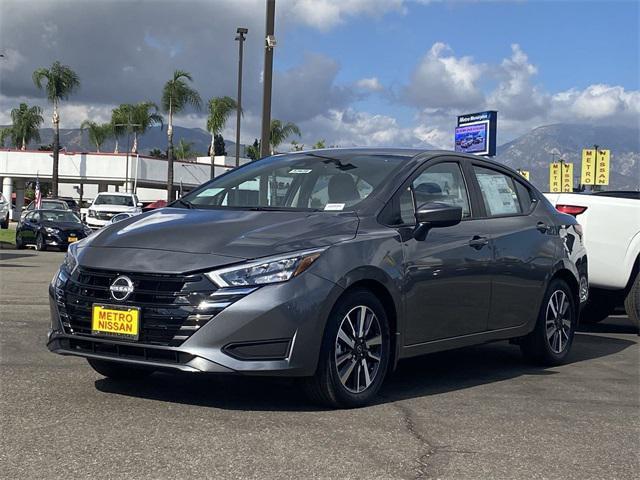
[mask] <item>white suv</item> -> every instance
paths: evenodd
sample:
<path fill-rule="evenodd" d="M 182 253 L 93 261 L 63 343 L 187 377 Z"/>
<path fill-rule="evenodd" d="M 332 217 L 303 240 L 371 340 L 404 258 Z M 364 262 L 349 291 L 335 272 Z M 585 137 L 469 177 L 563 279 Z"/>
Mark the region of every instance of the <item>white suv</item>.
<path fill-rule="evenodd" d="M 128 193 L 106 192 L 102 192 L 98 194 L 89 208 L 86 218 L 86 224 L 93 229 L 97 229 L 106 225 L 111 221 L 112 217 L 120 213 L 131 213 L 135 215 L 142 213 L 141 207 L 142 205 L 138 200 L 135 194 Z"/>

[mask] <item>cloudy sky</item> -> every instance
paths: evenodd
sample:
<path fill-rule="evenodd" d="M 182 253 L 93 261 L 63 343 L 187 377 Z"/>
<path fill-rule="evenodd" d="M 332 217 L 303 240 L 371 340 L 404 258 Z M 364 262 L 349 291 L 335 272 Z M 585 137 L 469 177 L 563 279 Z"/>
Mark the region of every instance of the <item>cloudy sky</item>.
<path fill-rule="evenodd" d="M 537 126 L 558 122 L 637 125 L 640 113 L 639 1 L 614 1 L 348 0 L 277 0 L 273 117 L 298 123 L 307 146 L 320 139 L 342 146 L 361 145 L 436 146 L 451 149 L 455 115 L 487 109 L 499 110 L 500 144 Z M 236 94 L 237 57 L 236 26 L 249 28 L 245 51 L 243 142 L 251 142 L 260 130 L 265 1 L 261 0 L 0 0 L 0 107 L 0 124 L 9 124 L 9 111 L 23 101 L 44 106 L 49 127 L 51 110 L 32 83 L 32 70 L 58 60 L 72 67 L 81 77 L 82 87 L 61 109 L 61 126 L 66 128 L 77 127 L 85 119 L 107 121 L 115 104 L 148 100 L 159 102 L 162 87 L 176 68 L 190 71 L 203 98 Z M 189 112 L 175 120 L 178 125 L 205 128 L 204 112 Z M 224 137 L 234 138 L 235 123 L 230 121 Z"/>

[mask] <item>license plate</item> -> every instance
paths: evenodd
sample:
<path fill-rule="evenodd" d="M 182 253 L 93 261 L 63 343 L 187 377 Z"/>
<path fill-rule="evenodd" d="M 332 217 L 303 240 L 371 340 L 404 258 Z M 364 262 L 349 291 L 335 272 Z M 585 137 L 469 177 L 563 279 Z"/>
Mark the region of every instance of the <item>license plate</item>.
<path fill-rule="evenodd" d="M 68 238 L 68 242 L 71 243 L 76 242 L 78 240 L 76 236 L 69 236 Z"/>
<path fill-rule="evenodd" d="M 131 340 L 137 340 L 139 336 L 140 314 L 140 308 L 136 307 L 94 304 L 92 308 L 92 334 L 96 335 L 111 336 Z"/>

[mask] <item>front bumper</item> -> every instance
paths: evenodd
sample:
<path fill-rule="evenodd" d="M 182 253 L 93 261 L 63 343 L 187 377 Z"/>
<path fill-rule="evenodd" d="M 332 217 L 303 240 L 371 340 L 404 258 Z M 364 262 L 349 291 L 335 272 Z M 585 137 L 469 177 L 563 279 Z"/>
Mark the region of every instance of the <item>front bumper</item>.
<path fill-rule="evenodd" d="M 63 248 L 67 248 L 73 241 L 69 242 L 69 235 L 64 232 L 55 233 L 54 234 L 48 233 L 44 236 L 44 241 L 47 246 L 50 246 Z M 81 240 L 87 236 L 83 233 L 78 233 L 74 236 L 76 236 L 77 241 Z"/>
<path fill-rule="evenodd" d="M 152 368 L 191 372 L 228 373 L 277 376 L 312 376 L 316 368 L 326 320 L 342 289 L 336 285 L 309 272 L 287 282 L 261 287 L 226 307 L 178 346 L 164 346 L 147 343 L 116 340 L 84 333 L 72 333 L 64 327 L 56 297 L 56 284 L 50 287 L 51 328 L 49 332 L 47 346 L 53 353 L 114 361 L 126 364 L 148 366 Z M 145 312 L 143 306 L 141 319 L 144 325 Z M 225 294 L 220 289 L 217 294 Z"/>

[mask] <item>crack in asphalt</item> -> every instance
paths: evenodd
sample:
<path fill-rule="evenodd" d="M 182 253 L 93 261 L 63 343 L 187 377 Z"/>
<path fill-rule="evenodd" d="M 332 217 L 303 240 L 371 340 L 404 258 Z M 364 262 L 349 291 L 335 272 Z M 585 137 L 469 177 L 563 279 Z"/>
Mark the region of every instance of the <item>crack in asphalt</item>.
<path fill-rule="evenodd" d="M 410 408 L 400 403 L 394 403 L 393 406 L 400 412 L 403 424 L 409 433 L 421 446 L 423 451 L 415 460 L 417 464 L 416 473 L 414 480 L 421 480 L 431 478 L 429 475 L 430 461 L 433 456 L 438 453 L 439 447 L 434 444 L 421 433 L 417 428 L 412 418 L 412 412 Z"/>

